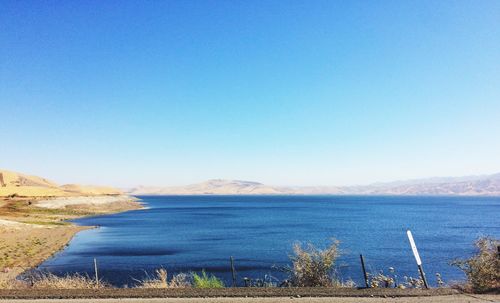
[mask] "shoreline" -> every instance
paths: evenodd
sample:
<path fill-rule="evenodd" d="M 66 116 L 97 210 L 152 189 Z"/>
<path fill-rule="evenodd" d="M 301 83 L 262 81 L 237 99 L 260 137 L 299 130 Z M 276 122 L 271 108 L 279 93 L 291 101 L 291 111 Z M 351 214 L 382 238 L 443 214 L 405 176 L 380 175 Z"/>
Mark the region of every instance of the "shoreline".
<path fill-rule="evenodd" d="M 67 221 L 86 217 L 118 213 L 133 210 L 145 209 L 139 198 L 121 195 L 119 196 L 95 196 L 61 197 L 50 199 L 43 197 L 17 197 L 13 199 L 0 199 L 0 284 L 15 280 L 18 276 L 37 267 L 41 264 L 66 248 L 75 235 L 82 231 L 97 228 L 97 226 L 84 226 Z M 79 203 L 59 203 L 62 201 L 76 201 Z M 54 203 L 47 206 L 42 203 Z"/>

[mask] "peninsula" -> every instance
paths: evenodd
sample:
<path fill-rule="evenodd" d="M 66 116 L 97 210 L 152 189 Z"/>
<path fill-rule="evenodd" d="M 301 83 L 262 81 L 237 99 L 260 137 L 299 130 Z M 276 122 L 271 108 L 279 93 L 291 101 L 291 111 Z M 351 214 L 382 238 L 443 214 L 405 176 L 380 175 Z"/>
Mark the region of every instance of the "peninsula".
<path fill-rule="evenodd" d="M 94 186 L 82 186 L 73 184 L 60 186 L 53 182 L 43 178 L 0 169 L 0 282 L 12 279 L 27 269 L 36 266 L 65 246 L 77 232 L 92 227 L 77 226 L 67 222 L 67 220 L 91 215 L 112 213 L 141 208 L 142 206 L 137 199 L 127 195 L 119 190 L 110 187 Z"/>

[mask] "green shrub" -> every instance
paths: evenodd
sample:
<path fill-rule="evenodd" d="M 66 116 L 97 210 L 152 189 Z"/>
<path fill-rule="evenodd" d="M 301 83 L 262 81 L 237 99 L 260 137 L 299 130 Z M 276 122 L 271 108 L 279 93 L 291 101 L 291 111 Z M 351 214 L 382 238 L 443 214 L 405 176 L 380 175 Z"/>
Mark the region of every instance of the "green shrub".
<path fill-rule="evenodd" d="M 467 276 L 468 281 L 465 289 L 468 290 L 479 293 L 491 291 L 496 291 L 500 290 L 500 256 L 497 248 L 500 244 L 500 240 L 484 237 L 479 239 L 474 243 L 478 250 L 477 254 L 468 259 L 462 260 L 456 260 L 451 263 L 461 269 Z"/>
<path fill-rule="evenodd" d="M 196 274 L 198 273 L 193 273 L 193 286 L 196 288 L 223 288 L 224 284 L 221 280 L 216 277 L 212 275 L 208 276 L 204 270 L 203 270 L 201 275 Z"/>

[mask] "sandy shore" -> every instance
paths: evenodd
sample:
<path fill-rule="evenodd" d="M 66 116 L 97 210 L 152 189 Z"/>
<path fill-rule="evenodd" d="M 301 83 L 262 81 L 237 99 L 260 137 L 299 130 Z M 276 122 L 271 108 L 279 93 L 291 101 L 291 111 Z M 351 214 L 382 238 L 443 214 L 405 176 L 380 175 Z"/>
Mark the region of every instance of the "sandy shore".
<path fill-rule="evenodd" d="M 16 225 L 12 228 L 0 227 L 0 280 L 9 280 L 14 278 L 29 268 L 35 267 L 64 247 L 72 238 L 78 232 L 89 227 L 71 226 L 49 227 L 30 224 L 22 224 L 22 226 Z"/>
<path fill-rule="evenodd" d="M 92 215 L 113 213 L 142 208 L 141 204 L 136 199 L 126 196 L 95 196 L 91 197 L 74 197 L 51 199 L 21 198 L 0 200 L 0 282 L 14 279 L 18 275 L 28 269 L 38 265 L 66 246 L 75 234 L 90 227 L 76 226 L 65 221 L 67 220 Z"/>
<path fill-rule="evenodd" d="M 105 196 L 83 197 L 60 197 L 52 199 L 48 199 L 37 201 L 36 206 L 38 207 L 52 209 L 58 209 L 65 208 L 73 206 L 80 206 L 82 207 L 87 206 L 94 207 L 99 206 L 110 205 L 113 203 L 117 203 L 125 201 L 133 201 L 134 199 L 128 196 L 124 195 L 117 196 Z"/>

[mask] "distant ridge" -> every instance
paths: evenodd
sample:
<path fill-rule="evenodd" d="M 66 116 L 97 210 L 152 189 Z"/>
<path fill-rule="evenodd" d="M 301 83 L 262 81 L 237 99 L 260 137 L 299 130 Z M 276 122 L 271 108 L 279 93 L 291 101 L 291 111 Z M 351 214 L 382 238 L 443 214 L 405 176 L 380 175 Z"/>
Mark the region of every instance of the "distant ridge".
<path fill-rule="evenodd" d="M 170 187 L 138 187 L 129 191 L 130 194 L 141 195 L 201 195 L 205 194 L 218 195 L 243 194 L 287 194 L 279 188 L 270 186 L 267 186 L 257 182 L 236 180 L 213 179 L 201 183 L 184 186 Z"/>
<path fill-rule="evenodd" d="M 444 177 L 399 181 L 384 183 L 378 183 L 362 186 L 307 186 L 303 187 L 297 186 L 292 187 L 274 186 L 265 185 L 261 183 L 250 181 L 216 179 L 210 180 L 204 182 L 185 186 L 165 187 L 157 187 L 141 186 L 129 190 L 129 194 L 136 195 L 266 195 L 280 195 L 330 194 L 345 195 L 437 195 L 484 196 L 500 196 L 500 173 L 497 174 L 477 176 L 455 177 Z"/>
<path fill-rule="evenodd" d="M 73 184 L 69 184 L 60 186 L 53 182 L 41 177 L 28 175 L 20 173 L 0 169 L 0 197 L 10 196 L 31 197 L 55 197 L 78 196 L 119 195 L 123 193 L 119 190 L 111 187 L 95 186 L 84 186 Z"/>

